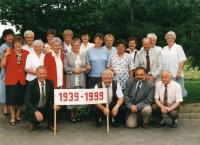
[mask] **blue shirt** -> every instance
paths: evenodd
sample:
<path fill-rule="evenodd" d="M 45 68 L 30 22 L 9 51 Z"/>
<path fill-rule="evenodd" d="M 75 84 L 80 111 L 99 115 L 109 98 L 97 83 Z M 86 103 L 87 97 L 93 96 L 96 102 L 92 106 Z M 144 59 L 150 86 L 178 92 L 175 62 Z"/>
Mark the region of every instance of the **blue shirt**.
<path fill-rule="evenodd" d="M 12 48 L 12 45 L 10 45 L 6 42 L 7 43 L 3 43 L 0 47 L 0 60 L 2 60 L 2 55 L 4 52 L 5 48 Z"/>
<path fill-rule="evenodd" d="M 117 47 L 112 46 L 112 50 L 107 52 L 111 53 L 110 54 L 117 52 L 118 52 L 116 48 Z M 103 48 L 106 48 L 108 50 L 106 46 L 107 45 L 103 46 Z"/>
<path fill-rule="evenodd" d="M 89 77 L 101 77 L 101 72 L 105 69 L 106 69 L 107 60 L 108 60 L 110 53 L 106 50 L 108 49 L 101 47 L 103 48 L 95 48 L 93 47 L 89 49 L 88 48 L 87 53 L 88 57 L 91 64 L 91 69 L 89 73 L 88 74 Z"/>

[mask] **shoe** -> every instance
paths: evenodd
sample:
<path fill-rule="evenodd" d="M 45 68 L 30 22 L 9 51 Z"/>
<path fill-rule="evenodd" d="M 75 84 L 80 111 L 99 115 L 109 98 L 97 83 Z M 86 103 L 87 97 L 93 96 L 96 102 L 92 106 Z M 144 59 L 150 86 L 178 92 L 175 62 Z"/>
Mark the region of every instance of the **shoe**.
<path fill-rule="evenodd" d="M 76 123 L 76 118 L 70 118 L 70 122 L 72 123 Z"/>
<path fill-rule="evenodd" d="M 148 123 L 144 123 L 143 121 L 142 126 L 144 129 L 148 129 L 149 127 Z"/>
<path fill-rule="evenodd" d="M 62 119 L 61 121 L 58 117 L 56 120 L 56 124 L 58 125 L 58 123 L 62 123 Z"/>
<path fill-rule="evenodd" d="M 17 116 L 16 115 L 16 121 L 19 123 L 23 123 L 23 119 L 22 121 L 21 118 L 20 117 L 21 116 Z M 18 118 L 20 118 L 21 119 L 17 119 Z"/>
<path fill-rule="evenodd" d="M 171 124 L 172 128 L 176 128 L 177 126 L 177 122 L 173 121 L 172 122 L 172 126 Z"/>
<path fill-rule="evenodd" d="M 77 122 L 82 123 L 82 119 L 79 117 L 77 117 L 76 120 Z"/>
<path fill-rule="evenodd" d="M 4 116 L 9 116 L 9 113 L 3 113 Z"/>
<path fill-rule="evenodd" d="M 53 126 L 48 124 L 47 126 L 47 130 L 48 129 L 54 132 L 54 127 Z M 58 131 L 56 127 L 55 130 L 56 128 L 56 133 Z"/>
<path fill-rule="evenodd" d="M 30 122 L 29 127 L 30 132 L 31 131 L 35 130 L 35 128 L 32 122 L 31 124 Z"/>
<path fill-rule="evenodd" d="M 16 120 L 14 119 L 16 118 L 11 118 L 11 120 L 13 119 L 15 121 L 11 121 L 10 120 L 10 125 L 12 125 L 12 126 L 16 125 Z"/>
<path fill-rule="evenodd" d="M 155 126 L 155 128 L 159 128 L 163 126 L 165 126 L 165 121 L 162 123 L 157 123 Z"/>
<path fill-rule="evenodd" d="M 99 122 L 96 122 L 96 127 L 101 127 L 102 125 L 101 121 L 97 121 Z"/>
<path fill-rule="evenodd" d="M 115 121 L 111 123 L 113 127 L 118 127 L 118 123 Z"/>

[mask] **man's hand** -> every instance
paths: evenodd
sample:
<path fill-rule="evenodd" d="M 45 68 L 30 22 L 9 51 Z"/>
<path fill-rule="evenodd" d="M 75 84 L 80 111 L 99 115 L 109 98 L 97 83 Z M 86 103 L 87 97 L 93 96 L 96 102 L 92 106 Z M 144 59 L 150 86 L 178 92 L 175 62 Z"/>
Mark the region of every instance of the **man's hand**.
<path fill-rule="evenodd" d="M 56 111 L 60 110 L 60 106 L 58 105 L 54 105 L 54 109 L 56 109 Z"/>
<path fill-rule="evenodd" d="M 103 112 L 107 117 L 109 115 L 110 111 L 106 108 L 104 108 Z"/>
<path fill-rule="evenodd" d="M 34 113 L 37 120 L 37 121 L 41 122 L 43 120 L 43 116 L 41 112 L 37 111 Z"/>
<path fill-rule="evenodd" d="M 167 114 L 168 112 L 168 107 L 163 106 L 161 109 L 161 111 L 163 114 Z"/>
<path fill-rule="evenodd" d="M 136 111 L 137 113 L 138 109 L 136 105 L 132 105 L 131 108 L 131 112 L 135 113 Z"/>
<path fill-rule="evenodd" d="M 112 110 L 111 115 L 114 117 L 117 115 L 119 107 L 115 106 Z"/>

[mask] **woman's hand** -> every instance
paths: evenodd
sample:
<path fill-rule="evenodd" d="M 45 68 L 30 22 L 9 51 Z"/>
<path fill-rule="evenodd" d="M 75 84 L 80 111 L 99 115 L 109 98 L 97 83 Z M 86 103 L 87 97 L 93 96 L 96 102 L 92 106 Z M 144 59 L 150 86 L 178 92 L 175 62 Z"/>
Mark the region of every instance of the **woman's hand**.
<path fill-rule="evenodd" d="M 89 71 L 90 69 L 91 71 L 91 66 L 87 64 L 85 65 L 85 69 Z"/>
<path fill-rule="evenodd" d="M 75 74 L 79 74 L 83 72 L 83 69 L 81 68 L 75 68 L 74 71 Z"/>
<path fill-rule="evenodd" d="M 5 51 L 4 56 L 6 56 L 10 55 L 10 48 L 5 48 L 4 53 Z"/>
<path fill-rule="evenodd" d="M 181 71 L 178 71 L 176 75 L 176 79 L 179 79 L 181 76 Z"/>

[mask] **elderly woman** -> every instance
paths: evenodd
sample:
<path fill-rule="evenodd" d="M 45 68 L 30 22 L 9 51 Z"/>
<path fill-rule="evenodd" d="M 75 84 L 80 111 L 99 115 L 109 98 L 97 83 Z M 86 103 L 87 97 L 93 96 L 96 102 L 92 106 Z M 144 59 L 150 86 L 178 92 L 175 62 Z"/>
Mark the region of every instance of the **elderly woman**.
<path fill-rule="evenodd" d="M 184 62 L 187 59 L 183 50 L 182 46 L 175 43 L 176 38 L 176 34 L 172 31 L 170 31 L 166 34 L 165 38 L 167 41 L 168 45 L 163 48 L 162 52 L 164 64 L 164 69 L 169 70 L 171 71 L 173 78 L 173 80 L 180 84 L 182 87 L 182 93 L 183 97 L 187 96 L 187 92 L 184 87 L 184 77 L 183 70 Z"/>
<path fill-rule="evenodd" d="M 80 47 L 81 43 L 80 39 L 76 38 L 74 38 L 71 42 L 72 47 L 72 51 L 66 54 L 64 61 L 64 69 L 67 74 L 67 88 L 70 89 L 79 89 L 86 88 L 86 73 L 91 69 L 89 59 L 86 53 L 80 51 Z M 68 105 L 68 109 L 70 109 L 71 116 L 70 121 L 70 122 L 74 123 L 78 122 L 82 122 L 82 121 L 79 116 L 77 116 L 75 107 L 77 106 L 73 105 Z"/>
<path fill-rule="evenodd" d="M 26 30 L 28 31 L 25 31 L 24 36 L 26 43 L 26 45 L 24 45 L 23 44 L 22 49 L 29 51 L 29 53 L 34 53 L 33 43 L 34 39 L 34 32 L 30 30 Z"/>
<path fill-rule="evenodd" d="M 71 43 L 73 36 L 73 31 L 71 30 L 65 30 L 63 33 L 63 40 L 64 38 L 63 47 L 64 53 L 71 52 L 72 46 L 71 48 Z"/>
<path fill-rule="evenodd" d="M 43 45 L 44 45 L 42 41 L 43 40 L 35 40 L 33 43 L 34 53 L 30 53 L 27 57 L 26 61 L 25 70 L 27 72 L 26 79 L 28 81 L 30 81 L 36 78 L 36 69 L 39 67 L 37 66 L 44 65 L 44 60 L 45 54 L 42 53 Z"/>
<path fill-rule="evenodd" d="M 112 46 L 114 42 L 114 36 L 111 34 L 106 34 L 104 38 L 104 42 L 105 44 L 104 48 L 106 48 L 111 54 L 117 52 L 117 51 L 116 47 Z"/>
<path fill-rule="evenodd" d="M 150 44 L 152 44 L 152 48 L 156 49 L 157 50 L 162 51 L 162 48 L 160 46 L 156 46 L 157 38 L 156 34 L 154 33 L 150 33 L 146 35 L 148 36 L 146 37 L 150 38 L 152 43 Z"/>
<path fill-rule="evenodd" d="M 102 48 L 103 38 L 104 38 L 103 34 L 99 33 L 98 33 L 94 36 L 94 40 L 95 46 L 91 48 L 87 51 L 87 54 L 92 67 L 89 73 L 88 72 L 86 87 L 89 88 L 94 88 L 95 85 L 100 81 L 101 81 L 101 72 L 106 68 L 106 64 L 109 56 L 110 54 L 107 50 L 106 48 Z"/>
<path fill-rule="evenodd" d="M 2 35 L 5 41 L 5 43 L 3 43 L 0 47 L 0 60 L 2 60 L 2 56 L 3 52 L 7 50 L 7 49 L 11 49 L 13 48 L 13 44 L 12 43 L 14 35 L 15 35 L 12 29 L 6 29 L 4 30 Z M 8 110 L 8 106 L 4 104 L 4 107 L 3 112 L 4 116 L 8 116 L 9 115 Z M 6 99 L 5 95 L 0 97 L 2 97 L 2 103 L 5 103 L 5 97 Z M 1 69 L 0 67 L 0 71 L 1 70 L 3 75 L 5 75 L 5 69 Z M 5 84 L 3 83 L 1 84 L 4 86 L 0 86 L 1 88 L 5 88 Z M 1 94 L 3 92 L 2 90 Z M 5 89 L 4 92 L 5 94 Z"/>
<path fill-rule="evenodd" d="M 64 55 L 65 54 L 61 53 L 62 42 L 60 38 L 56 37 L 51 40 L 51 47 L 52 51 L 46 54 L 44 60 L 44 66 L 46 67 L 47 71 L 47 79 L 49 79 L 53 80 L 54 85 L 54 89 L 65 89 L 66 87 L 66 76 L 63 68 L 64 66 Z M 63 122 L 59 119 L 59 115 L 58 113 L 57 120 L 57 124 L 59 121 L 59 123 Z"/>
<path fill-rule="evenodd" d="M 116 43 L 116 47 L 118 51 L 119 52 L 111 54 L 108 60 L 107 67 L 109 69 L 115 74 L 114 79 L 115 80 L 119 83 L 122 88 L 122 90 L 124 90 L 126 81 L 128 78 L 132 78 L 134 73 L 134 68 L 133 59 L 130 54 L 126 53 L 125 52 L 126 44 L 125 40 L 121 39 L 118 39 Z"/>
<path fill-rule="evenodd" d="M 29 52 L 25 50 L 22 50 L 23 41 L 24 41 L 22 37 L 18 36 L 17 36 L 13 39 L 13 43 L 14 49 L 11 50 L 7 49 L 3 56 L 1 64 L 1 68 L 6 67 L 6 75 L 5 79 L 6 89 L 6 105 L 10 105 L 11 117 L 10 123 L 11 125 L 15 125 L 16 124 L 16 120 L 20 123 L 22 123 L 23 122 L 21 118 L 20 119 L 20 114 L 24 100 L 24 96 L 26 88 L 25 83 L 26 85 L 25 74 L 25 70 L 24 72 L 26 59 Z M 16 111 L 15 112 L 15 107 L 18 110 Z"/>
<path fill-rule="evenodd" d="M 83 30 L 81 34 L 81 36 L 82 42 L 80 47 L 80 51 L 85 52 L 90 48 L 92 48 L 94 45 L 94 43 L 90 43 L 89 41 L 90 37 L 89 36 L 89 32 L 87 30 Z"/>
<path fill-rule="evenodd" d="M 45 45 L 43 49 L 43 53 L 46 53 L 51 52 L 51 41 L 56 35 L 56 31 L 53 29 L 49 29 L 48 31 L 47 29 L 46 35 L 47 39 L 47 43 L 45 43 Z"/>
<path fill-rule="evenodd" d="M 135 61 L 135 57 L 137 53 L 138 50 L 136 49 L 137 43 L 137 39 L 134 37 L 129 37 L 128 40 L 128 47 L 130 47 L 126 49 L 125 52 L 131 55 L 133 59 L 134 63 Z"/>

